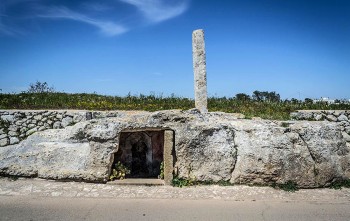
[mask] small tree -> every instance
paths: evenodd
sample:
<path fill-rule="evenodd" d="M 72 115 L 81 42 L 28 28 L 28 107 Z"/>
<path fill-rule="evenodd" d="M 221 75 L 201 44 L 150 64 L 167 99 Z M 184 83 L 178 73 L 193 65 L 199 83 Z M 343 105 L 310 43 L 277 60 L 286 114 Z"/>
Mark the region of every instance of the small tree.
<path fill-rule="evenodd" d="M 280 95 L 274 91 L 273 92 L 263 91 L 257 91 L 257 90 L 253 92 L 252 98 L 257 101 L 261 101 L 274 102 L 281 102 Z"/>
<path fill-rule="evenodd" d="M 307 104 L 312 104 L 313 102 L 313 100 L 309 98 L 305 98 L 304 102 Z"/>
<path fill-rule="evenodd" d="M 246 94 L 242 93 L 237 93 L 239 94 L 236 94 L 235 98 L 240 101 L 249 101 L 250 100 L 250 96 Z"/>
<path fill-rule="evenodd" d="M 53 87 L 49 87 L 47 83 L 48 82 L 43 82 L 43 83 L 38 81 L 37 80 L 35 84 L 31 83 L 29 87 L 27 92 L 30 93 L 53 93 L 55 91 Z"/>

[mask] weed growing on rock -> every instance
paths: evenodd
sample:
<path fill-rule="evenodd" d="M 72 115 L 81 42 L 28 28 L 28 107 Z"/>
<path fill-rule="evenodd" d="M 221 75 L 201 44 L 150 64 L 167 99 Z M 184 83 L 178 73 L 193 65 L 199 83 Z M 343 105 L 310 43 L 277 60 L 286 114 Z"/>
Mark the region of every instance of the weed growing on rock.
<path fill-rule="evenodd" d="M 343 187 L 346 188 L 350 188 L 350 179 L 346 179 L 344 180 L 336 181 L 331 184 L 330 188 L 335 189 L 342 189 Z"/>
<path fill-rule="evenodd" d="M 192 178 L 190 179 L 186 179 L 175 177 L 172 181 L 172 185 L 175 187 L 180 187 L 180 188 L 189 186 L 193 186 L 197 184 L 197 181 L 196 180 Z"/>
<path fill-rule="evenodd" d="M 274 183 L 272 186 L 273 188 L 277 188 L 288 192 L 294 192 L 298 190 L 299 190 L 299 189 L 296 183 L 290 180 L 283 184 L 278 184 Z"/>
<path fill-rule="evenodd" d="M 5 133 L 8 133 L 8 129 L 10 125 L 10 123 L 6 120 L 4 120 L 0 118 L 0 129 L 3 128 Z"/>
<path fill-rule="evenodd" d="M 159 179 L 164 179 L 164 162 L 161 162 L 160 167 L 160 172 Z"/>
<path fill-rule="evenodd" d="M 180 187 L 180 188 L 188 186 L 203 185 L 211 185 L 228 186 L 232 186 L 235 185 L 229 182 L 230 181 L 221 180 L 217 182 L 211 181 L 212 180 L 203 181 L 199 181 L 194 178 L 186 179 L 175 177 L 172 181 L 173 186 L 176 187 Z"/>
<path fill-rule="evenodd" d="M 115 168 L 113 168 L 112 173 L 110 177 L 110 180 L 115 180 L 119 179 L 121 180 L 126 178 L 124 177 L 128 174 L 130 174 L 130 170 L 119 161 L 115 164 Z"/>

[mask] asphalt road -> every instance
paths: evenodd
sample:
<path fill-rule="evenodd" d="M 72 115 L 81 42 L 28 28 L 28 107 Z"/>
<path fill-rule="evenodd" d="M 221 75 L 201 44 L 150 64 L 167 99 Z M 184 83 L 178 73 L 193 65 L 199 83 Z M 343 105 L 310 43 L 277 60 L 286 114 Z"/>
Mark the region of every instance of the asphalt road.
<path fill-rule="evenodd" d="M 337 220 L 350 221 L 350 201 L 343 202 L 285 201 L 231 201 L 207 199 L 195 200 L 171 199 L 112 199 L 90 198 L 72 198 L 50 197 L 16 196 L 0 196 L 0 220 L 46 220 L 143 220 L 238 220 L 253 220 L 284 221 L 295 220 L 326 221 Z"/>

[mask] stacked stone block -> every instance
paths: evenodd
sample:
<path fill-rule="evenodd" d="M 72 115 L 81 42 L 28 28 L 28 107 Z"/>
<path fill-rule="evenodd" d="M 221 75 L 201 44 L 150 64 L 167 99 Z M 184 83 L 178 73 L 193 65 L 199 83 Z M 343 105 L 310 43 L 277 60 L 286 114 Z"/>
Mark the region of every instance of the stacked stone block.
<path fill-rule="evenodd" d="M 339 124 L 342 131 L 343 136 L 347 142 L 350 142 L 350 110 L 299 110 L 301 111 L 294 112 L 290 115 L 292 120 L 297 120 L 318 121 L 323 121 L 336 122 Z"/>
<path fill-rule="evenodd" d="M 70 110 L 66 111 L 62 110 L 0 110 L 0 147 L 16 144 L 25 139 L 30 135 L 34 133 L 39 131 L 43 131 L 49 129 L 61 129 L 75 124 L 79 122 L 94 119 L 122 116 L 125 114 L 125 111 L 97 111 L 75 110 Z"/>
<path fill-rule="evenodd" d="M 10 145 L 16 144 L 23 140 L 30 135 L 38 131 L 41 131 L 49 129 L 61 129 L 87 119 L 86 112 L 78 112 L 56 111 L 22 111 L 0 111 L 0 147 Z"/>

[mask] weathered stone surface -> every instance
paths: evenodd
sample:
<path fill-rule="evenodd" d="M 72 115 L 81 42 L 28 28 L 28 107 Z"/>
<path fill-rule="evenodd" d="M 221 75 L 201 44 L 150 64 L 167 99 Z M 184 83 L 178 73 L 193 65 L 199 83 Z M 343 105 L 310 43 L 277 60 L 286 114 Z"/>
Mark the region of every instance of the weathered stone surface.
<path fill-rule="evenodd" d="M 17 136 L 18 135 L 17 132 L 13 131 L 9 131 L 8 134 L 10 136 Z"/>
<path fill-rule="evenodd" d="M 9 141 L 8 138 L 2 138 L 4 139 L 0 139 L 0 147 L 2 147 L 8 145 Z"/>
<path fill-rule="evenodd" d="M 343 114 L 338 117 L 338 121 L 348 121 L 349 120 L 348 117 Z"/>
<path fill-rule="evenodd" d="M 192 37 L 193 59 L 194 77 L 195 99 L 195 104 L 196 108 L 200 110 L 202 112 L 207 112 L 207 88 L 206 65 L 206 55 L 205 50 L 204 31 L 200 29 L 201 30 L 197 30 L 193 31 Z"/>
<path fill-rule="evenodd" d="M 64 127 L 68 126 L 73 123 L 73 118 L 71 117 L 66 117 L 62 119 L 61 126 Z"/>
<path fill-rule="evenodd" d="M 237 163 L 232 175 L 231 182 L 236 183 L 252 183 L 256 184 L 277 183 L 285 183 L 289 180 L 296 182 L 299 186 L 306 187 L 315 187 L 328 185 L 333 179 L 345 176 L 349 176 L 349 149 L 341 135 L 340 131 L 336 124 L 332 124 L 313 122 L 296 122 L 288 128 L 280 128 L 268 126 L 266 123 L 252 125 L 244 124 L 239 127 L 243 128 L 236 131 L 235 140 L 238 152 Z"/>
<path fill-rule="evenodd" d="M 53 124 L 53 129 L 58 129 L 62 128 L 61 124 L 62 123 L 58 121 Z"/>
<path fill-rule="evenodd" d="M 73 122 L 75 123 L 80 122 L 86 120 L 86 112 L 79 112 L 79 113 L 73 116 Z"/>
<path fill-rule="evenodd" d="M 326 119 L 332 122 L 336 122 L 337 121 L 337 117 L 333 115 L 328 115 L 327 114 Z"/>
<path fill-rule="evenodd" d="M 113 153 L 117 151 L 119 143 L 119 136 L 122 131 L 149 129 L 155 128 L 173 130 L 175 134 L 174 152 L 175 156 L 174 172 L 178 177 L 186 179 L 195 179 L 201 181 L 229 181 L 233 183 L 252 184 L 262 184 L 285 183 L 290 180 L 305 188 L 326 186 L 336 179 L 350 178 L 350 147 L 342 133 L 339 123 L 325 122 L 307 122 L 303 121 L 297 122 L 289 121 L 283 128 L 281 122 L 261 120 L 257 121 L 238 119 L 229 114 L 219 113 L 201 113 L 197 110 L 181 111 L 144 112 L 121 112 L 114 117 L 97 119 L 81 122 L 63 129 L 54 129 L 37 132 L 18 144 L 0 148 L 0 174 L 30 176 L 36 176 L 53 179 L 67 179 L 93 181 L 106 181 L 108 177 Z"/>
<path fill-rule="evenodd" d="M 17 131 L 18 127 L 14 125 L 10 125 L 12 126 L 9 126 L 8 130 L 13 131 Z"/>
<path fill-rule="evenodd" d="M 350 126 L 346 127 L 345 128 L 345 132 L 350 135 Z"/>
<path fill-rule="evenodd" d="M 324 119 L 324 116 L 321 114 L 316 114 L 315 113 L 314 118 L 316 121 L 320 121 Z"/>
<path fill-rule="evenodd" d="M 38 115 L 34 116 L 34 119 L 38 121 L 42 120 L 43 116 L 42 118 L 42 115 Z"/>
<path fill-rule="evenodd" d="M 19 143 L 19 139 L 16 137 L 10 137 L 9 141 L 10 145 Z"/>
<path fill-rule="evenodd" d="M 312 112 L 294 112 L 290 114 L 291 119 L 298 120 L 312 120 L 314 116 Z"/>
<path fill-rule="evenodd" d="M 13 122 L 15 118 L 13 115 L 7 115 L 9 114 L 5 115 L 2 115 L 1 118 L 0 116 L 1 120 L 9 122 Z"/>
<path fill-rule="evenodd" d="M 346 142 L 350 142 L 350 135 L 345 132 L 342 133 L 342 134 L 344 138 L 346 141 Z"/>
<path fill-rule="evenodd" d="M 34 127 L 36 128 L 33 128 L 29 130 L 26 132 L 26 136 L 32 135 L 34 133 L 38 131 L 38 128 Z"/>

